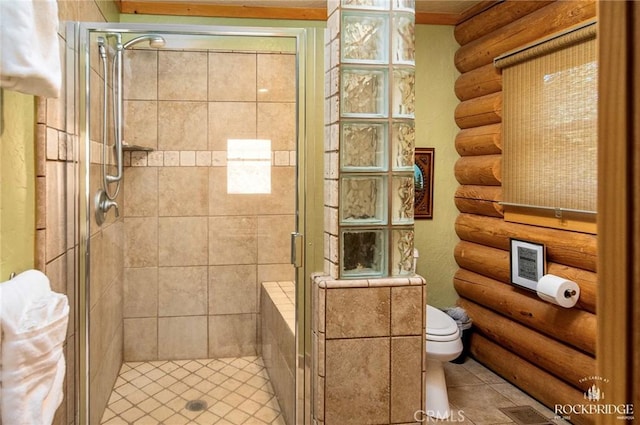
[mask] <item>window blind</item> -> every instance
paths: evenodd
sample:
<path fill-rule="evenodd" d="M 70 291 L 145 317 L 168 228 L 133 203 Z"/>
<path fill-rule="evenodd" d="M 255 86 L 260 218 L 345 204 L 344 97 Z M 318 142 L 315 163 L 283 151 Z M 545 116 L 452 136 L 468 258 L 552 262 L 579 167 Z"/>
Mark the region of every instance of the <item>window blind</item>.
<path fill-rule="evenodd" d="M 597 83 L 596 30 L 595 23 L 583 27 L 496 59 L 495 66 L 503 70 L 503 198 L 505 204 L 592 212 L 596 212 L 597 184 Z"/>

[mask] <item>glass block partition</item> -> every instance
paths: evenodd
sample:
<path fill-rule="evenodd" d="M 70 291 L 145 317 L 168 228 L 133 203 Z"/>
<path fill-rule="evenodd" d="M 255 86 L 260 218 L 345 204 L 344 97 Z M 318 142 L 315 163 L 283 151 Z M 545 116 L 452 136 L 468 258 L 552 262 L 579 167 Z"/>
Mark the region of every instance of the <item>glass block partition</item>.
<path fill-rule="evenodd" d="M 327 36 L 327 104 L 325 153 L 327 157 L 325 209 L 325 272 L 334 278 L 355 279 L 411 275 L 413 258 L 414 152 L 415 71 L 414 38 L 415 15 L 413 0 L 342 0 L 330 6 Z"/>

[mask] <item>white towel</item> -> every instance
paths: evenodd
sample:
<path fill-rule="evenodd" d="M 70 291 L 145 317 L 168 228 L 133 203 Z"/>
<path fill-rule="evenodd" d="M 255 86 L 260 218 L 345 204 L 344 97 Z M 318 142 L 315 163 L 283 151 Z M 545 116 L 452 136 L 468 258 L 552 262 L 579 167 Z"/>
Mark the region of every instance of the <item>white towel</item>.
<path fill-rule="evenodd" d="M 61 84 L 61 65 L 58 34 L 58 9 L 56 0 L 0 0 L 0 87 L 33 95 L 49 97 L 59 97 Z"/>
<path fill-rule="evenodd" d="M 7 425 L 51 425 L 56 410 L 63 400 L 63 384 L 65 373 L 65 363 L 63 353 L 63 344 L 66 337 L 69 311 L 68 301 L 65 295 L 51 292 L 48 278 L 39 271 L 29 270 L 0 285 L 0 323 L 2 330 L 0 377 L 2 396 L 0 402 L 0 423 Z"/>
<path fill-rule="evenodd" d="M 0 286 L 0 425 L 2 424 L 2 380 L 1 376 L 2 366 L 2 337 L 3 333 L 1 324 L 3 315 L 2 312 L 3 304 L 2 289 Z"/>

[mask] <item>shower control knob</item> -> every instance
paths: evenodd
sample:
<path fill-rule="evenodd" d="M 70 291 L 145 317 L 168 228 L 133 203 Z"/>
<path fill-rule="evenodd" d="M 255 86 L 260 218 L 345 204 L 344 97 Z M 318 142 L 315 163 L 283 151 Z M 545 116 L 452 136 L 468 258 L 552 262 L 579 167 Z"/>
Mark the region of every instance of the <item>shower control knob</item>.
<path fill-rule="evenodd" d="M 111 208 L 115 208 L 115 213 L 116 217 L 119 217 L 119 208 L 117 202 L 109 198 L 104 190 L 100 189 L 96 194 L 94 203 L 95 207 L 95 218 L 98 225 L 102 225 L 106 219 L 106 215 Z"/>

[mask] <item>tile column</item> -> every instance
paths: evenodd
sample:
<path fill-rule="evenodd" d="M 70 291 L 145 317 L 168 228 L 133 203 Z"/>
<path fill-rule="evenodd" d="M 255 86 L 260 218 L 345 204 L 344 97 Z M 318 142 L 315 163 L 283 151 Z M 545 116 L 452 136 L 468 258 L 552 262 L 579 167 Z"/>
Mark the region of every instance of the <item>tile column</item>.
<path fill-rule="evenodd" d="M 314 359 L 312 416 L 315 424 L 340 425 L 368 423 L 385 424 L 413 423 L 420 419 L 424 395 L 425 345 L 425 280 L 413 272 L 414 128 L 414 35 L 415 13 L 413 0 L 343 0 L 328 2 L 328 25 L 325 50 L 325 251 L 324 273 L 311 276 L 313 309 L 312 331 Z"/>

